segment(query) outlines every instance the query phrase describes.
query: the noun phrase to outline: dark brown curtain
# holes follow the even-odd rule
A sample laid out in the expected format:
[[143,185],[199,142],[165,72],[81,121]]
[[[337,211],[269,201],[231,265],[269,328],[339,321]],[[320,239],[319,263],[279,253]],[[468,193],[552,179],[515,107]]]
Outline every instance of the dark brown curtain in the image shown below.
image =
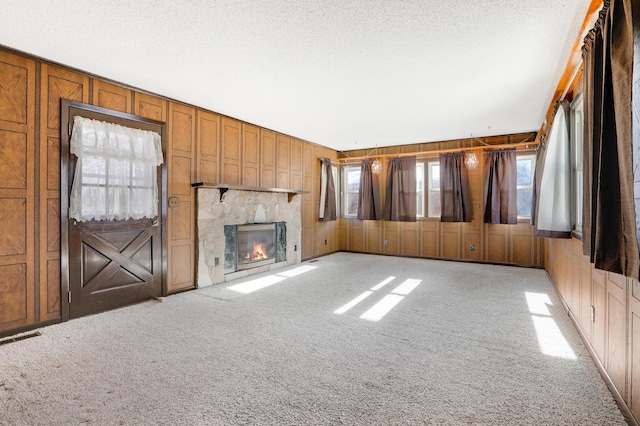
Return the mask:
[[391,158],[388,164],[386,188],[386,195],[384,213],[384,220],[391,221],[416,222],[416,156],[409,157]]
[[484,222],[496,224],[517,224],[517,191],[516,168],[516,152],[514,147],[509,149],[485,151],[485,199]]
[[358,206],[357,219],[364,220],[378,220],[382,219],[382,211],[380,195],[380,190],[378,176],[372,173],[371,168],[372,160],[363,160],[361,165],[360,186],[358,196]]
[[321,221],[332,221],[336,220],[336,201],[335,184],[333,178],[332,167],[330,159],[326,158],[321,158],[321,179],[320,196],[319,219]]
[[610,2],[606,1],[595,28],[590,32],[585,40],[584,56],[585,62],[585,169],[585,198],[583,222],[583,250],[588,253],[596,268],[621,274],[635,279],[639,279],[640,259],[636,234],[633,177],[632,126],[631,98],[633,65],[633,23],[630,0],[615,0]]
[[456,153],[448,153],[440,155],[440,184],[441,206],[441,222],[471,222],[472,218],[472,212],[469,183],[468,175],[468,171],[464,163],[464,152],[458,152]]

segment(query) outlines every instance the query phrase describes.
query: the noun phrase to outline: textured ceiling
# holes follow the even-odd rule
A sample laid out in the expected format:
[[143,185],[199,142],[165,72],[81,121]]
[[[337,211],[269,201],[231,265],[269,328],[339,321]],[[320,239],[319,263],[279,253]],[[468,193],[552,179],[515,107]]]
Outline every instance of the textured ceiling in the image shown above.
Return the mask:
[[3,0],[0,18],[0,44],[149,91],[205,108],[339,150],[343,150],[533,131],[539,129],[591,1],[587,0],[421,0],[288,0],[130,0]]

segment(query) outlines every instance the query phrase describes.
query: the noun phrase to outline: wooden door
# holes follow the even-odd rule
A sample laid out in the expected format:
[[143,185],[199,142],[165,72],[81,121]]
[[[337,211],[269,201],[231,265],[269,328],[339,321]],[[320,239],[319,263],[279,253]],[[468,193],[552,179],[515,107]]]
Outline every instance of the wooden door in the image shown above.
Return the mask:
[[62,110],[63,133],[62,138],[62,172],[63,198],[62,202],[63,290],[63,298],[66,302],[63,318],[68,319],[116,308],[166,294],[166,287],[163,283],[163,232],[166,214],[166,184],[164,163],[158,170],[158,182],[159,194],[158,217],[121,221],[109,220],[78,222],[68,217],[69,195],[75,168],[74,157],[69,154],[69,141],[73,123],[73,117],[77,115],[130,127],[155,131],[164,136],[164,124],[139,117],[74,102],[63,101]]

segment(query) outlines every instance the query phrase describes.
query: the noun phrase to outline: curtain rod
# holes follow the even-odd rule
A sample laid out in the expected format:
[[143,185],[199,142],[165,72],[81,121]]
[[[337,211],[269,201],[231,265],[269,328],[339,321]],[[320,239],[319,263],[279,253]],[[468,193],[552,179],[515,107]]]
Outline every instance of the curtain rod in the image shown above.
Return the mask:
[[401,157],[414,156],[419,157],[432,156],[444,153],[478,150],[488,150],[492,149],[497,150],[501,149],[514,148],[524,150],[535,150],[539,144],[534,141],[529,142],[523,142],[512,144],[488,145],[472,147],[466,147],[425,151],[406,153],[371,155],[355,157],[338,158],[338,162],[345,162],[362,160],[367,159]]

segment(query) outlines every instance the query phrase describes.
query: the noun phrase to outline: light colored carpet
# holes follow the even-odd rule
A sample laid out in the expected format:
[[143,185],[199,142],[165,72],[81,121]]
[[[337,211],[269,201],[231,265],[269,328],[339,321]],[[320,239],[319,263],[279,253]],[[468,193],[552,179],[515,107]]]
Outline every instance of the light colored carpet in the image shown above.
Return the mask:
[[[233,425],[240,424],[293,425],[322,424],[370,425],[421,424],[448,425],[468,424],[593,425],[625,424],[624,419],[556,296],[544,270],[343,253],[339,253],[266,274],[168,297],[165,302],[153,301],[40,329],[44,335],[0,346],[0,425],[99,424]],[[386,315],[373,322],[371,308],[382,300],[398,303]],[[346,305],[364,293],[369,295],[349,310]],[[382,287],[376,285],[391,276],[396,278]]]

